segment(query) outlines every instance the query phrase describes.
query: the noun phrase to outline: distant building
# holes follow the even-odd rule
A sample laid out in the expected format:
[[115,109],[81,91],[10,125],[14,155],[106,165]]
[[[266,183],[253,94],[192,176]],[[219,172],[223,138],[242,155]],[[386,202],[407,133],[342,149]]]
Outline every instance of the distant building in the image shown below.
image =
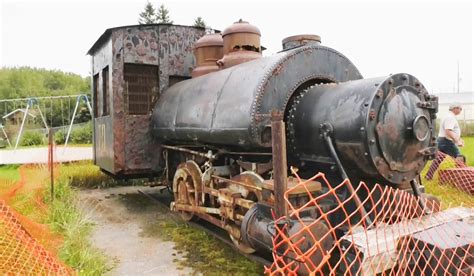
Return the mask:
[[438,117],[443,118],[449,111],[449,105],[456,103],[461,103],[463,107],[461,114],[457,116],[459,120],[474,120],[474,92],[463,92],[461,93],[442,93],[436,94],[439,98],[439,110]]

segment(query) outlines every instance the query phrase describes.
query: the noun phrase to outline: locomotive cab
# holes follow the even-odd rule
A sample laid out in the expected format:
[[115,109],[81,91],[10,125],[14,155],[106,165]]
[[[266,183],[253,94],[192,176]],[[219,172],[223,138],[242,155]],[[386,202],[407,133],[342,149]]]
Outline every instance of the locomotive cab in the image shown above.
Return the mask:
[[152,138],[150,126],[150,116],[155,103],[166,89],[178,82],[191,78],[191,73],[195,62],[193,54],[194,43],[205,34],[206,30],[203,28],[165,24],[147,24],[141,25],[124,26],[107,29],[92,46],[88,52],[91,57],[92,83],[92,98],[94,106],[93,131],[93,154],[94,162],[104,172],[116,178],[157,177],[161,169],[159,164],[160,154],[156,152],[160,145]]

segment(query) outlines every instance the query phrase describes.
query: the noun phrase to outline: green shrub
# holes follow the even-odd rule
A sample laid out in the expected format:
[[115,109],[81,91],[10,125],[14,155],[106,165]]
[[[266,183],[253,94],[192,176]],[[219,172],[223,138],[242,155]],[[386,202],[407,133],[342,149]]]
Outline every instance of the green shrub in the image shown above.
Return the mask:
[[44,135],[38,132],[32,131],[27,131],[22,134],[20,145],[23,146],[29,146],[40,145],[44,144]]
[[54,133],[54,140],[55,144],[57,144],[61,145],[65,143],[66,136],[67,132],[63,129],[61,129]]
[[0,148],[6,148],[7,144],[7,142],[2,138],[0,138]]
[[92,142],[92,126],[89,122],[88,124],[74,128],[71,132],[70,136],[70,140],[72,144],[91,144]]
[[[73,126],[72,130],[70,134],[68,144],[91,144],[92,142],[92,127],[91,123],[89,123],[84,125],[78,126]],[[54,135],[54,139],[55,143],[60,145],[65,144],[68,129],[61,129],[57,131],[56,131]]]

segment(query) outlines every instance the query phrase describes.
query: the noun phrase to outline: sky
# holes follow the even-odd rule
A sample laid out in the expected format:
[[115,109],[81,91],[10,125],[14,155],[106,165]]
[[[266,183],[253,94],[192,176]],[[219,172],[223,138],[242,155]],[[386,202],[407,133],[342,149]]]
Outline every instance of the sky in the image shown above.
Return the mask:
[[[345,0],[321,1],[247,1],[188,1],[162,1],[150,0],[157,7],[163,3],[170,12],[170,16],[175,24],[192,25],[196,17],[201,16],[209,27],[221,30],[242,18],[259,28],[262,34],[262,45],[267,48],[263,55],[271,55],[281,50],[281,42],[284,37],[301,34],[316,34],[322,36],[322,44],[335,49],[347,56],[358,68],[364,77],[374,77],[403,72],[416,76],[431,93],[453,92],[458,90],[458,63],[459,67],[459,91],[473,91],[473,1],[447,1],[409,0],[349,1]],[[144,8],[147,0],[55,0],[0,0],[0,66],[27,66],[61,70],[87,76],[90,71],[90,59],[86,52],[107,28],[138,24],[138,15]]]

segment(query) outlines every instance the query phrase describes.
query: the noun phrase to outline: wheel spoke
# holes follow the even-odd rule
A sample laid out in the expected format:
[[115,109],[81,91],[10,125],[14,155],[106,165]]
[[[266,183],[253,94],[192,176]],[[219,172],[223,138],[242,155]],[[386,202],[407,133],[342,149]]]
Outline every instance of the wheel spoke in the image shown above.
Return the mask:
[[[190,206],[198,206],[202,205],[201,201],[198,197],[200,196],[198,191],[199,191],[201,183],[201,172],[198,165],[192,161],[188,161],[180,164],[177,169],[173,181],[173,185],[176,189],[176,192],[174,194],[175,201],[179,204]],[[184,211],[178,211],[183,219],[187,221],[191,220],[194,216],[194,212]]]

